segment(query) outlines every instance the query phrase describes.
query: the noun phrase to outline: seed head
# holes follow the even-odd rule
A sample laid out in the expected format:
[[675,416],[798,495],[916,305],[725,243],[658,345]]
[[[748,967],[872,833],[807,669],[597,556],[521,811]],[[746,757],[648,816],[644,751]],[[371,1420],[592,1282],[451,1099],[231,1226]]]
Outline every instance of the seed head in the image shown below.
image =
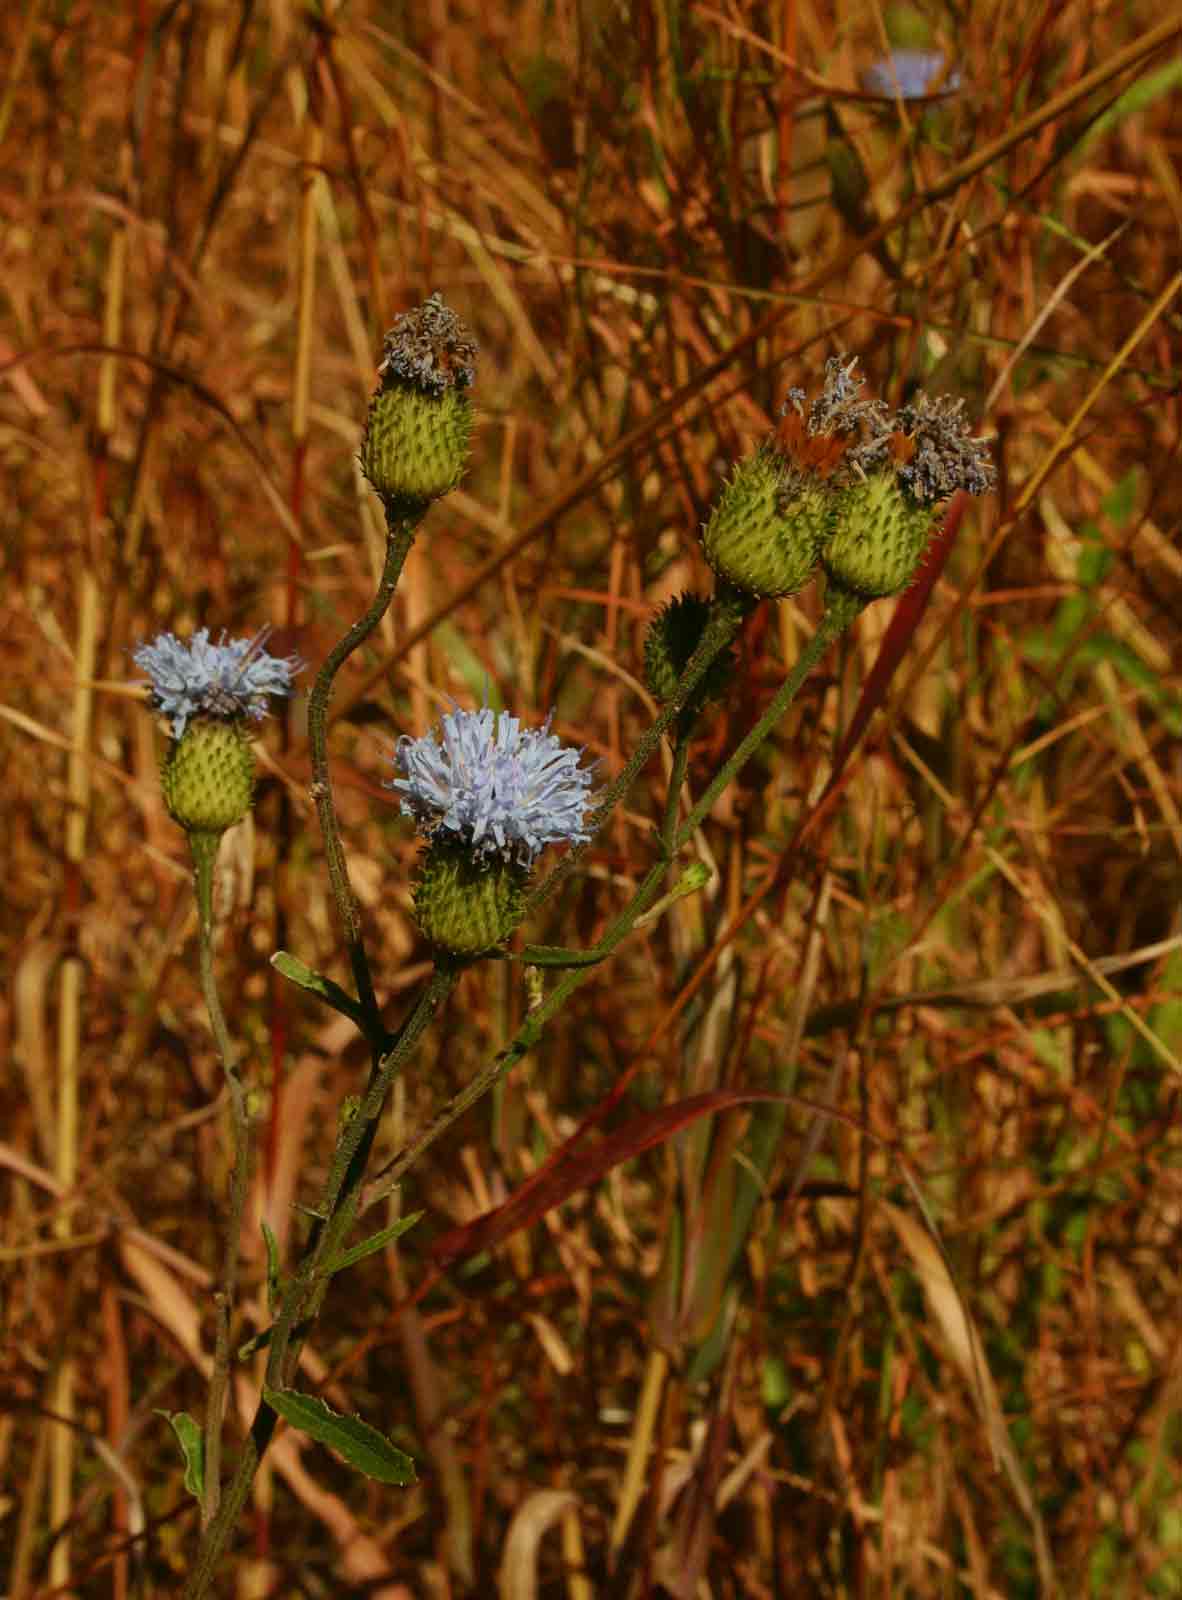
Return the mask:
[[422,305],[400,314],[385,336],[383,359],[378,369],[385,389],[397,382],[409,384],[428,394],[439,395],[450,389],[466,389],[474,383],[477,345],[465,323],[444,302],[437,290]]
[[921,392],[914,400],[903,407],[895,417],[890,449],[897,463],[897,478],[911,498],[919,504],[933,504],[948,498],[959,489],[977,495],[990,491],[997,479],[990,456],[988,443],[972,434],[963,415],[964,402],[945,395],[933,400]]

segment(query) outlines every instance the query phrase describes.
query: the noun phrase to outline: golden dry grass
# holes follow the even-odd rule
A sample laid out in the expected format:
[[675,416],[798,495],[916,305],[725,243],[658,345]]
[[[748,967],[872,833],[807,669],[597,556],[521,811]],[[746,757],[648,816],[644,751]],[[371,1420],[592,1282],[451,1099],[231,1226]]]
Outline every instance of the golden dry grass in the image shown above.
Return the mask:
[[[926,7],[563,4],[119,5],[23,0],[0,15],[0,509],[3,526],[0,729],[5,767],[3,1257],[0,1581],[16,1597],[177,1594],[198,1530],[172,1436],[154,1408],[201,1411],[230,1138],[198,982],[187,858],[155,783],[160,734],[142,705],[128,651],[160,630],[277,628],[271,648],[317,662],[369,600],[382,530],[354,457],[383,329],[435,287],[478,331],[480,430],[470,477],[426,521],[381,642],[340,681],[332,743],[341,814],[380,989],[393,1019],[426,968],[408,911],[415,841],[380,787],[393,737],[485,692],[618,769],[651,714],[637,685],[645,620],[664,597],[707,579],[695,536],[725,472],[834,351],[857,352],[875,389],[897,402],[912,381],[960,395],[997,441],[999,493],[971,509],[916,635],[845,771],[840,800],[804,831],[890,622],[890,603],[870,610],[703,832],[712,887],[644,930],[582,991],[522,1068],[427,1155],[398,1202],[428,1214],[402,1245],[339,1278],[305,1358],[302,1384],[389,1431],[421,1464],[415,1489],[375,1487],[289,1434],[274,1452],[219,1592],[248,1596],[619,1595],[985,1597],[1182,1595],[1180,1252],[1182,554],[1179,455],[1180,15],[1145,3]],[[365,1050],[267,966],[277,946],[345,979],[311,803],[301,705],[265,727],[257,814],[222,854],[220,982],[253,1095],[259,1156],[244,1268],[243,1339],[267,1322],[260,1216],[293,1249]],[[806,1106],[704,1123],[617,1169],[538,1223],[424,1288],[430,1239],[509,1194],[629,1072],[611,1122],[712,1087],[786,1088],[843,1114],[815,1128]],[[388,1153],[514,1031],[527,1001],[516,968],[491,963],[469,975],[390,1108]],[[651,860],[658,764],[534,937],[589,944]],[[819,613],[813,593],[762,611],[745,638],[738,683],[695,747],[695,791],[772,693]],[[890,28],[946,47],[964,83],[928,109],[867,100],[856,90]]]

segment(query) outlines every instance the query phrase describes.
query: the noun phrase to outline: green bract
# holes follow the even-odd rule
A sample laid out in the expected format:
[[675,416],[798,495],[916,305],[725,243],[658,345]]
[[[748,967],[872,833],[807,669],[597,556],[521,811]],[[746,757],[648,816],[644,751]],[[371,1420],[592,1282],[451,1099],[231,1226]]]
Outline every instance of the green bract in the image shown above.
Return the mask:
[[832,524],[832,489],[821,480],[807,478],[790,467],[773,447],[765,444],[738,466],[723,490],[702,535],[706,558],[719,577],[758,598],[779,598],[800,591],[815,573],[821,545]]
[[172,739],[161,764],[161,784],[166,807],[176,822],[189,832],[220,833],[242,820],[251,806],[256,762],[239,720],[224,721],[201,716],[191,721],[180,739]]
[[414,890],[415,917],[422,934],[436,949],[455,956],[473,957],[503,942],[513,932],[525,912],[524,891],[529,869],[498,855],[476,856],[468,843],[436,837],[426,849],[417,874]]
[[835,497],[834,531],[821,556],[827,575],[834,584],[869,600],[897,594],[910,583],[927,547],[936,516],[934,506],[919,504],[900,486],[894,471],[876,472],[861,482],[848,486]]
[[460,482],[467,464],[473,421],[473,407],[466,395],[453,388],[434,394],[400,382],[378,391],[370,405],[360,455],[362,469],[369,482],[382,498],[416,510],[447,494]]

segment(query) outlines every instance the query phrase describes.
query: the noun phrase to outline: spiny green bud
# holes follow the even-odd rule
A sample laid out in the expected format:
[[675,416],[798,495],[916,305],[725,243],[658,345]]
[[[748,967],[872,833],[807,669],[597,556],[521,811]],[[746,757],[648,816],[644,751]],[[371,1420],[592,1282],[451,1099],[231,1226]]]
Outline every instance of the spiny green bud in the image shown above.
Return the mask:
[[505,941],[521,920],[525,909],[524,890],[529,870],[517,861],[508,861],[497,855],[478,856],[468,842],[436,838],[429,844],[417,872],[414,890],[415,917],[423,936],[438,950],[462,957],[474,957]]
[[831,528],[832,488],[822,480],[797,471],[774,448],[765,444],[738,466],[717,501],[702,536],[707,561],[719,577],[759,598],[778,598],[798,592],[814,574],[821,544]]
[[468,398],[450,389],[438,395],[424,393],[409,386],[379,390],[370,405],[359,458],[366,478],[383,499],[416,511],[448,493],[460,482],[467,464],[474,414]]
[[837,497],[834,533],[823,552],[824,567],[834,585],[866,600],[897,594],[910,583],[925,553],[941,503],[960,490],[977,496],[992,488],[996,478],[987,442],[971,434],[963,414],[963,402],[946,396],[932,400],[921,392],[895,415],[885,419],[863,458],[859,476],[845,483]]
[[408,514],[419,513],[458,484],[466,467],[473,424],[473,409],[464,391],[474,382],[476,345],[464,323],[435,292],[422,305],[399,316],[385,338],[384,358],[379,368],[381,384],[370,405],[359,458],[366,478],[386,503]]
[[[682,675],[697,648],[711,614],[711,602],[697,594],[685,593],[670,600],[653,618],[646,633],[644,649],[645,675],[647,686],[658,701],[665,702],[673,698]],[[734,653],[728,648],[715,659],[692,698],[695,707],[723,696],[733,674]]]
[[861,482],[847,486],[838,497],[834,532],[822,554],[826,573],[834,584],[868,600],[897,594],[911,582],[927,547],[935,518],[935,507],[915,502],[900,485],[894,471],[876,472]]
[[177,823],[191,833],[219,834],[243,819],[251,805],[255,770],[254,755],[238,719],[224,720],[200,715],[189,722],[182,736],[171,741],[161,765],[161,781],[166,808]]

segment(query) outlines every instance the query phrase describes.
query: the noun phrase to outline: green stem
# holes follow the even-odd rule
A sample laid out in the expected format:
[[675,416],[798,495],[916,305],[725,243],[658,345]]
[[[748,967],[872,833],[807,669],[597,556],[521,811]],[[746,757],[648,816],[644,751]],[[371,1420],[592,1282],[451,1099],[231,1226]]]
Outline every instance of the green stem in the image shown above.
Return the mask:
[[667,860],[671,858],[681,794],[686,781],[692,730],[684,721],[678,725],[677,739],[674,750],[672,766],[659,838],[663,853]]
[[373,603],[331,651],[319,671],[309,699],[308,728],[312,775],[311,790],[325,844],[330,883],[342,925],[360,1002],[368,1015],[377,1016],[378,1006],[362,941],[360,910],[350,879],[334,805],[327,751],[327,714],[334,681],[343,664],[369,637],[389,609],[421,516],[404,516],[398,508],[387,507],[387,541],[384,567]]
[[[265,1385],[281,1389],[291,1382],[307,1326],[319,1310],[330,1275],[329,1269],[353,1220],[366,1165],[391,1083],[459,978],[460,967],[439,964],[420,995],[395,1044],[377,1063],[359,1112],[340,1130],[330,1170],[317,1209],[318,1218],[298,1270],[285,1288],[269,1343]],[[219,1510],[206,1529],[182,1600],[199,1600],[209,1592],[215,1570],[247,1498],[260,1461],[273,1435],[278,1416],[267,1403],[260,1402],[234,1472],[222,1498]]]
[[203,1525],[208,1526],[219,1512],[221,1445],[231,1357],[230,1334],[237,1285],[242,1223],[247,1200],[250,1172],[249,1123],[244,1090],[234,1062],[230,1037],[218,993],[214,971],[214,931],[212,901],[213,870],[221,834],[194,831],[188,835],[194,866],[194,879],[199,918],[200,981],[214,1039],[229,1093],[234,1158],[224,1242],[220,1289],[216,1298],[216,1330],[214,1360],[208,1397],[204,1433],[204,1487],[201,1511]]
[[[614,951],[657,897],[670,860],[664,857],[648,872],[625,909],[593,949],[579,953],[552,950],[543,946],[526,947],[523,957],[538,964],[570,966],[549,994],[530,1014],[510,1045],[491,1060],[412,1140],[382,1173],[379,1195],[388,1192],[417,1161],[431,1144],[517,1064],[539,1039],[546,1025],[599,963]],[[850,626],[864,607],[863,599],[829,588],[826,611],[814,635],[768,708],[699,798],[673,838],[673,853],[682,848],[711,810],[722,790],[734,779],[785,712],[807,676],[838,636]]]
[[623,770],[601,795],[596,809],[587,820],[587,837],[583,843],[572,848],[558,865],[528,897],[526,911],[531,914],[565,882],[651,756],[663,735],[679,715],[713,663],[734,639],[741,625],[756,603],[752,597],[728,586],[720,586],[711,604],[710,615],[697,646],[680,679],[677,688],[643,736]]
[[824,656],[834,641],[850,627],[867,603],[864,599],[846,591],[839,591],[830,586],[826,596],[826,608],[816,631],[805,647],[790,673],[762,716],[715,775],[692,808],[673,841],[674,852],[682,848],[712,809],[720,796],[756,752],[785,713],[808,675]]

